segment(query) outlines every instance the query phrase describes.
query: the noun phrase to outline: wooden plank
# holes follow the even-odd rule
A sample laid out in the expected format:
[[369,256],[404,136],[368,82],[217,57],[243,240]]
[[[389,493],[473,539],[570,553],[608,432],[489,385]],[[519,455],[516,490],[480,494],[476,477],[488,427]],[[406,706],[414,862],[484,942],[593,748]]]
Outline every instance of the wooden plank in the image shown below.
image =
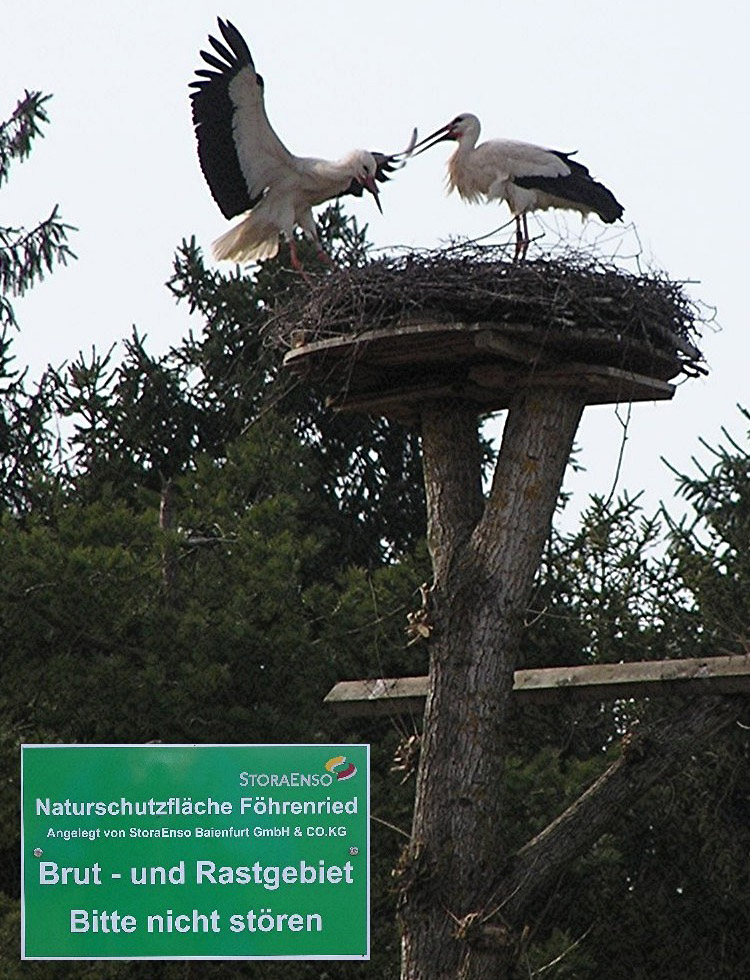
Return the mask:
[[428,678],[424,676],[400,678],[346,681],[338,682],[325,697],[323,702],[334,708],[338,714],[347,716],[366,715],[373,716],[397,714],[413,714],[421,716],[427,691]]
[[[391,389],[385,388],[368,392],[347,393],[327,398],[327,404],[337,411],[348,412],[363,412],[390,415],[410,415],[418,419],[421,405],[428,401],[463,398],[468,401],[477,401],[469,395],[473,387],[475,391],[482,390],[465,384],[451,381],[438,382],[424,381]],[[485,400],[490,398],[488,393]]]
[[[554,331],[554,342],[569,345],[578,344],[585,347],[593,342],[606,344],[613,341],[622,351],[632,345],[648,351],[657,359],[674,360],[675,355],[670,355],[668,350],[670,346],[695,361],[702,361],[701,351],[686,338],[680,337],[671,330],[659,325],[651,324],[648,329],[660,337],[664,343],[664,347],[656,347],[654,336],[648,336],[645,332],[641,341],[632,335],[626,336],[620,335],[608,326],[582,328],[574,326],[569,322],[556,328],[553,320],[551,327]],[[532,342],[541,343],[548,343],[551,337],[550,327],[512,322],[501,326],[510,334],[525,338]]]
[[[515,671],[513,691],[523,704],[563,703],[677,695],[727,694],[750,694],[750,654],[718,657],[547,668]],[[370,716],[404,714],[421,715],[428,687],[428,678],[424,676],[338,682],[323,700],[340,714],[350,716]]]
[[462,399],[476,404],[478,412],[489,413],[507,408],[513,395],[519,388],[544,387],[578,388],[585,392],[586,404],[619,403],[641,401],[669,400],[674,396],[675,386],[667,382],[604,365],[567,364],[553,368],[541,368],[528,372],[511,371],[500,365],[478,365],[470,368],[466,378],[449,381],[426,380],[391,388],[384,385],[369,391],[354,387],[328,399],[328,404],[337,411],[382,414],[404,420],[418,420],[420,404],[426,401],[445,398]]
[[474,334],[497,326],[482,322],[472,323],[454,322],[438,323],[414,323],[370,330],[359,333],[342,334],[296,346],[284,355],[284,366],[298,372],[304,369],[306,361],[318,368],[323,364],[329,366],[331,361],[344,359],[348,363],[366,357],[367,363],[382,366],[452,360],[457,357],[465,357],[474,350]]
[[586,392],[586,404],[663,400],[671,399],[675,391],[674,385],[664,381],[606,365],[584,364],[570,362],[553,368],[544,367],[529,373],[509,372],[498,365],[480,365],[470,369],[469,378],[478,385],[489,390],[512,391],[522,387],[545,386],[567,388],[579,388]]
[[475,333],[475,347],[479,350],[486,351],[512,362],[530,365],[546,364],[555,359],[555,352],[546,350],[538,345],[533,345],[512,339],[496,330],[486,329]]
[[608,664],[515,671],[514,690],[521,699],[530,703],[549,703],[557,701],[596,700],[674,695],[750,693],[750,656],[732,656]]
[[409,322],[353,333],[340,333],[307,343],[304,331],[296,331],[292,338],[292,348],[284,356],[284,366],[298,374],[326,380],[337,365],[345,370],[349,380],[363,367],[379,367],[386,370],[401,367],[428,367],[435,363],[459,367],[498,358],[513,363],[557,363],[578,360],[583,356],[598,364],[615,364],[622,368],[645,372],[664,379],[680,374],[681,362],[674,351],[656,347],[644,336],[642,341],[603,329],[576,330],[556,327],[552,322],[543,328],[514,322],[430,322]]

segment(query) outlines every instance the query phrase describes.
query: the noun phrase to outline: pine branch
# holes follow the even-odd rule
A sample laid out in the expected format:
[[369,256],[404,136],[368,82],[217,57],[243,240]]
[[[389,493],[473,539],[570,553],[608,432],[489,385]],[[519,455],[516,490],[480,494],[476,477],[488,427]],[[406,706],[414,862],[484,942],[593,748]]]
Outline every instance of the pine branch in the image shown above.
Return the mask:
[[23,160],[29,155],[33,139],[41,134],[41,124],[49,121],[43,104],[52,96],[26,90],[24,99],[19,101],[10,119],[0,124],[0,186],[7,179],[11,164],[14,159]]
[[67,244],[68,232],[75,229],[60,220],[57,205],[50,216],[31,230],[0,227],[0,293],[21,296],[36,282],[44,278],[45,273],[51,272],[55,264],[67,265],[67,260],[76,257]]

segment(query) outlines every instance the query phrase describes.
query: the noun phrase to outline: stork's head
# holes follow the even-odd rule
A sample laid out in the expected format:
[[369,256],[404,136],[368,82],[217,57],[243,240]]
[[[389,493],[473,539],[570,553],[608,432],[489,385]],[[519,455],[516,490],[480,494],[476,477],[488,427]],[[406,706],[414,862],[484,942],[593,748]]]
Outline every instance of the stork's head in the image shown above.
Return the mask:
[[379,211],[383,214],[379,196],[379,191],[376,180],[378,172],[378,164],[373,154],[365,150],[358,150],[352,155],[353,173],[353,179],[372,194]]
[[451,121],[417,143],[415,147],[418,151],[415,155],[423,152],[440,142],[448,140],[454,140],[467,143],[471,146],[475,144],[480,132],[480,121],[474,114],[464,113],[457,116]]

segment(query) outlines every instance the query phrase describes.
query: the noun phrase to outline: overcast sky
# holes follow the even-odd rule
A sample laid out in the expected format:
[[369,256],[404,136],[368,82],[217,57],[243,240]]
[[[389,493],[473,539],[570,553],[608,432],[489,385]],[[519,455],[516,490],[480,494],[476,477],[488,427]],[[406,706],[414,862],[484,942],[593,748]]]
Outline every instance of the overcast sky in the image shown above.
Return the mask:
[[[0,224],[32,226],[59,204],[63,218],[78,229],[70,240],[79,260],[56,272],[16,306],[22,330],[14,345],[19,366],[29,365],[32,376],[94,347],[103,352],[137,326],[154,354],[164,352],[193,326],[165,288],[176,246],[193,234],[204,250],[228,226],[209,194],[197,164],[187,88],[218,14],[230,18],[244,34],[266,83],[267,111],[277,131],[293,153],[337,158],[356,146],[395,152],[404,146],[415,124],[424,135],[465,110],[480,116],[485,138],[504,136],[573,151],[626,207],[626,225],[614,235],[593,219],[583,230],[583,241],[626,256],[641,248],[641,262],[661,268],[673,279],[691,281],[690,294],[716,308],[719,326],[706,332],[701,343],[711,372],[706,380],[686,380],[672,402],[634,406],[617,490],[648,488],[649,507],[673,495],[674,481],[659,457],[688,470],[692,454],[709,461],[697,437],[716,443],[722,425],[742,436],[737,402],[750,406],[747,376],[750,342],[746,295],[749,153],[747,11],[738,2],[683,0],[545,0],[520,3],[428,0],[347,4],[328,0],[253,3],[226,0],[220,8],[203,0],[158,0],[130,5],[110,0],[3,0],[0,30],[0,118],[7,118],[26,88],[54,94],[48,106],[51,123],[27,162],[16,165],[0,196]],[[409,164],[383,192],[383,218],[368,199],[350,205],[377,246],[435,247],[454,236],[483,236],[509,219],[505,207],[468,205],[444,192],[444,166],[451,146],[444,144]],[[626,411],[608,406],[587,409],[578,439],[587,473],[567,481],[580,498],[591,491],[607,495],[613,484]],[[575,240],[582,232],[573,214],[562,225]],[[510,239],[510,227],[492,241]]]

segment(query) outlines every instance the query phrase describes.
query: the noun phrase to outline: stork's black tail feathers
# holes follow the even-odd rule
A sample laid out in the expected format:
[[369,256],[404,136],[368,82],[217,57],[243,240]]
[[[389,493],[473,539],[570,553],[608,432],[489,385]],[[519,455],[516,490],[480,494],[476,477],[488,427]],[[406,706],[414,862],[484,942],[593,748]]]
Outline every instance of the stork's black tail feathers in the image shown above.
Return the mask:
[[622,218],[624,209],[607,187],[592,178],[587,167],[569,158],[571,154],[553,151],[572,170],[568,176],[553,177],[533,176],[515,178],[515,183],[524,188],[535,189],[595,212],[606,223],[612,223]]

